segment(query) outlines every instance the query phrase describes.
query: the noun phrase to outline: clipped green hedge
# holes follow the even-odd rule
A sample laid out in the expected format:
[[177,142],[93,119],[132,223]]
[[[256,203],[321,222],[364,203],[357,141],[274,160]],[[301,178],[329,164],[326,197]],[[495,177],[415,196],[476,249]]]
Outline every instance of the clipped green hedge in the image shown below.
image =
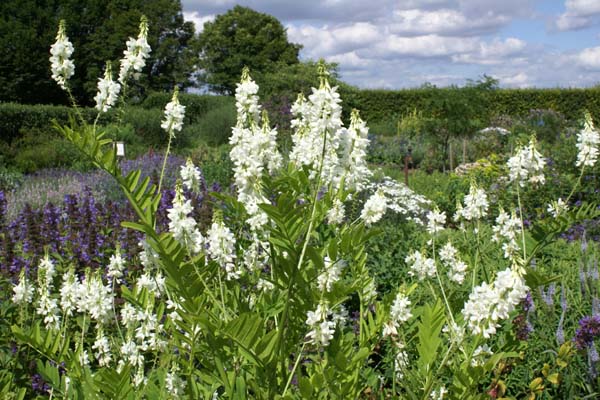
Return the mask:
[[[532,109],[551,109],[560,113],[570,120],[581,119],[585,109],[589,110],[596,121],[600,121],[600,87],[584,89],[496,89],[482,92],[486,98],[491,115],[525,116]],[[367,90],[343,89],[344,105],[345,109],[355,108],[360,110],[362,117],[369,122],[378,122],[398,118],[415,110],[422,112],[426,116],[434,115],[438,110],[430,109],[434,99],[446,98],[456,98],[456,92],[470,97],[473,88],[424,88],[422,89],[388,90]]]
[[[210,111],[218,108],[227,107],[234,109],[235,105],[235,101],[233,97],[229,96],[205,95],[201,95],[182,93],[179,96],[179,102],[187,108],[185,113],[186,119],[185,123],[189,124],[197,122]],[[165,106],[171,99],[172,94],[168,93],[156,92],[151,94],[141,103],[141,107],[145,109],[158,109],[163,110]]]

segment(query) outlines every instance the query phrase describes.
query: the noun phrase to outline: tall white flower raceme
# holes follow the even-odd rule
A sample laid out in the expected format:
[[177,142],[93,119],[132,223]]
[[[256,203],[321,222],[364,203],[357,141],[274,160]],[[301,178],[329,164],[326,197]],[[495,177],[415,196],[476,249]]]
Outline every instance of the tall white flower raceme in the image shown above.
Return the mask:
[[344,219],[345,215],[345,210],[344,203],[338,198],[336,198],[327,213],[327,222],[332,225],[338,225],[342,223]]
[[99,78],[98,85],[98,91],[94,99],[96,102],[96,109],[102,112],[106,112],[117,102],[121,87],[121,85],[113,80],[111,65],[110,60],[106,64],[105,74],[103,78]]
[[360,217],[364,222],[366,226],[368,226],[379,221],[385,213],[387,208],[387,199],[381,190],[378,190],[366,201],[361,212]]
[[427,215],[427,230],[429,234],[434,235],[443,230],[446,222],[446,217],[445,212],[440,212],[437,206],[434,210],[430,211]]
[[[326,186],[332,183],[338,188],[343,171],[338,152],[340,148],[342,135],[347,135],[342,123],[341,116],[342,109],[340,97],[336,87],[331,87],[325,76],[326,72],[324,66],[320,66],[321,83],[319,89],[313,88],[307,102],[301,95],[292,107],[292,112],[295,117],[291,125],[296,128],[292,138],[294,145],[290,154],[290,161],[300,167],[305,166],[309,167],[312,179],[316,179],[319,171],[322,185]],[[358,124],[354,128],[361,129]],[[358,135],[363,135],[359,131]]]
[[226,227],[222,221],[214,221],[207,233],[207,241],[208,247],[207,252],[210,258],[226,271],[226,280],[239,279],[243,271],[236,265],[236,241],[232,232]]
[[78,286],[77,303],[77,311],[83,313],[87,313],[91,319],[100,323],[105,323],[111,318],[113,310],[113,299],[114,295],[112,287],[103,283],[100,274],[97,273],[92,275],[86,275],[85,280]]
[[65,316],[71,316],[74,310],[76,310],[78,305],[80,289],[79,288],[79,282],[75,275],[75,271],[73,267],[70,267],[63,275],[63,281],[60,288],[60,306]]
[[576,164],[576,166],[588,166],[593,167],[596,163],[598,158],[600,143],[600,133],[594,129],[593,121],[589,112],[586,112],[585,117],[584,128],[577,134],[577,142],[578,154]]
[[185,199],[180,186],[177,186],[175,198],[173,200],[172,208],[167,210],[167,217],[169,221],[169,230],[177,241],[186,246],[194,253],[199,253],[203,248],[204,238],[197,226],[196,221],[189,215],[193,209],[190,199]]
[[522,222],[520,218],[516,216],[516,212],[513,211],[511,216],[502,209],[501,209],[497,218],[496,219],[496,225],[492,228],[494,233],[493,232],[492,240],[498,243],[503,242],[502,246],[504,253],[504,257],[513,261],[517,259],[520,249],[517,239],[522,226]]
[[111,365],[112,357],[109,340],[102,332],[103,331],[99,330],[95,341],[92,347],[93,352],[94,350],[94,355],[100,367]]
[[132,70],[138,73],[144,68],[147,59],[151,51],[151,49],[147,41],[148,29],[148,22],[146,17],[142,16],[139,27],[139,33],[137,39],[130,37],[126,44],[127,48],[124,52],[124,57],[121,59],[119,76],[118,80],[121,84],[125,84],[128,79],[132,76]]
[[340,174],[345,189],[351,191],[362,191],[368,179],[372,176],[372,172],[368,167],[366,160],[367,150],[369,144],[368,133],[368,129],[365,122],[361,119],[357,110],[352,110],[351,117],[350,127],[341,131],[340,140],[340,150],[341,154],[340,161]]
[[175,87],[172,99],[165,107],[164,118],[161,123],[161,127],[166,131],[174,138],[175,131],[181,131],[183,125],[183,121],[185,116],[185,106],[181,105],[178,98],[178,87]]
[[110,256],[107,274],[107,278],[110,280],[115,279],[118,283],[123,276],[125,266],[125,262],[121,255],[120,250],[117,248],[114,254]]
[[184,187],[195,192],[199,192],[201,183],[202,181],[202,177],[200,169],[196,167],[190,158],[188,158],[185,165],[182,165],[180,169],[180,174],[182,181]]
[[489,205],[488,197],[485,190],[472,183],[469,192],[464,199],[464,205],[458,205],[454,220],[458,220],[462,218],[468,221],[478,220],[486,216]]
[[308,342],[313,344],[320,345],[324,347],[328,346],[329,343],[335,334],[336,322],[330,318],[333,314],[332,310],[329,309],[329,305],[325,302],[324,303],[320,303],[315,311],[309,311],[307,314],[307,318],[306,323],[310,329],[309,333],[307,334]]
[[268,220],[266,215],[258,205],[269,202],[262,193],[262,178],[266,172],[273,173],[281,166],[282,158],[277,149],[276,141],[277,133],[275,129],[270,128],[267,115],[263,111],[262,120],[262,127],[260,124],[258,98],[256,94],[258,87],[251,78],[247,69],[244,69],[241,81],[236,88],[236,106],[238,110],[238,118],[236,126],[233,128],[230,142],[232,146],[230,157],[234,165],[234,177],[238,195],[238,199],[245,207],[250,217],[247,222],[253,230],[260,231]]
[[468,268],[466,263],[459,259],[457,255],[458,253],[457,249],[453,246],[451,242],[447,242],[438,252],[440,259],[441,263],[448,268],[447,274],[450,280],[460,284],[464,282],[466,270]]
[[334,262],[327,256],[324,259],[324,271],[318,276],[317,281],[319,290],[329,292],[333,289],[332,288],[333,284],[339,280],[343,269],[347,264],[345,260],[338,260]]
[[428,277],[436,277],[436,270],[435,261],[431,258],[429,258],[420,251],[414,251],[405,258],[406,263],[410,269],[408,273],[411,276],[417,276],[418,280],[422,280]]
[[411,306],[411,302],[406,294],[402,292],[398,292],[390,310],[390,320],[384,325],[383,336],[389,336],[398,334],[397,330],[400,326],[401,323],[406,322],[412,317],[410,306]]
[[12,299],[15,304],[20,305],[32,303],[34,291],[34,287],[27,277],[24,269],[21,269],[20,275],[18,284],[13,287],[13,295]]
[[484,282],[480,285],[474,288],[463,308],[462,312],[468,327],[474,335],[482,334],[486,339],[495,334],[500,320],[507,319],[509,315],[526,295],[529,289],[525,284],[524,279],[515,271],[509,268],[499,272],[498,273],[494,282],[490,284]]
[[40,262],[38,266],[38,287],[37,289],[39,297],[37,302],[36,313],[44,318],[44,322],[47,329],[58,329],[60,324],[60,313],[57,301],[57,299],[51,297],[51,291],[53,287],[53,279],[56,273],[55,266],[47,254]]
[[509,159],[507,164],[509,169],[509,182],[516,182],[523,188],[527,182],[534,184],[545,184],[545,177],[543,171],[546,163],[545,159],[538,151],[536,147],[536,141],[534,137],[532,137],[528,145],[519,147],[515,155]]
[[72,43],[69,40],[66,34],[66,25],[64,20],[60,20],[56,41],[52,46],[50,51],[51,55],[50,60],[51,65],[52,79],[56,81],[61,87],[63,89],[67,89],[67,82],[70,77],[73,76],[75,67],[73,62],[70,58],[74,50]]

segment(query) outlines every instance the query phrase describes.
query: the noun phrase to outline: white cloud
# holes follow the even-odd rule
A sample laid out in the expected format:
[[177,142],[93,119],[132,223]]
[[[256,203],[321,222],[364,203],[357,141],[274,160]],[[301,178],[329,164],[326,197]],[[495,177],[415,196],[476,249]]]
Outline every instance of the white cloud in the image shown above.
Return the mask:
[[309,25],[303,25],[299,27],[292,25],[287,26],[288,39],[292,42],[304,44],[304,54],[311,58],[316,58],[325,57],[356,50],[371,45],[381,39],[381,34],[378,28],[374,24],[358,22],[353,24],[334,27],[327,26],[317,27]]
[[204,23],[215,20],[215,15],[200,15],[198,12],[195,11],[191,12],[183,12],[184,20],[193,22],[195,26],[196,33],[203,31]]
[[586,28],[599,22],[600,20],[600,1],[596,0],[567,0],[565,3],[565,7],[566,11],[563,14],[559,15],[555,23],[556,28],[561,31],[577,30],[578,29]]
[[508,38],[503,41],[496,39],[490,43],[480,42],[476,51],[469,53],[454,55],[451,59],[455,62],[471,64],[489,65],[500,64],[510,62],[523,61],[522,57],[517,58],[517,56],[522,55],[523,51],[526,47],[526,42],[517,38]]
[[395,10],[392,21],[388,27],[393,33],[405,35],[424,34],[457,35],[471,35],[474,33],[489,32],[497,30],[501,26],[507,24],[511,19],[507,16],[488,13],[476,18],[471,18],[459,11],[450,9],[442,9],[431,11],[425,11],[417,9],[411,9],[407,10]]
[[580,66],[586,69],[591,70],[600,70],[600,47],[596,47],[592,48],[587,48],[581,51],[577,56],[577,60]]
[[530,78],[525,72],[520,72],[514,75],[505,76],[501,76],[497,77],[501,83],[505,85],[505,86],[522,88],[534,86],[533,85]]
[[370,53],[382,58],[394,58],[398,56],[402,56],[422,58],[451,56],[455,54],[465,53],[473,51],[477,48],[477,39],[473,38],[463,38],[447,37],[436,35],[427,35],[421,36],[405,37],[394,35],[388,35],[374,46]]

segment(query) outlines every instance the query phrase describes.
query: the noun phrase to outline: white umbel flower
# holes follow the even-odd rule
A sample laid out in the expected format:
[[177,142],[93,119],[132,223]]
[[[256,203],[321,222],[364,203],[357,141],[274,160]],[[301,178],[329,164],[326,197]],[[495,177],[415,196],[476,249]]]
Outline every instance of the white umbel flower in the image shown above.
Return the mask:
[[598,131],[594,129],[593,120],[592,122],[591,114],[586,113],[585,118],[584,128],[578,133],[577,138],[578,158],[577,156],[576,166],[588,166],[593,167],[597,161],[599,152],[600,140],[600,135]]
[[146,60],[151,52],[151,49],[147,41],[148,27],[148,22],[145,16],[142,16],[139,28],[140,30],[137,39],[130,37],[126,44],[127,48],[124,52],[124,57],[121,59],[119,76],[118,81],[124,85],[132,74],[132,70],[138,73],[144,68]]
[[175,88],[172,99],[165,107],[164,118],[161,123],[161,127],[173,137],[175,131],[181,131],[185,114],[185,107],[179,103],[178,96],[178,87]]
[[522,187],[524,187],[526,182],[537,184],[544,184],[545,182],[543,171],[545,164],[545,160],[541,154],[537,151],[535,138],[532,137],[528,146],[523,146],[519,147],[516,154],[508,160],[509,176],[509,182],[516,182]]
[[381,190],[378,190],[366,201],[361,212],[360,216],[367,226],[368,226],[379,221],[385,213],[387,206],[387,200],[385,196]]
[[60,85],[62,89],[67,89],[67,81],[72,75],[73,77],[75,67],[73,62],[70,58],[74,50],[73,46],[66,35],[65,21],[61,20],[59,24],[59,29],[56,38],[56,42],[51,47],[50,51],[51,55],[50,60],[51,64],[52,78]]
[[98,84],[98,91],[94,99],[96,102],[95,108],[102,112],[107,112],[116,103],[121,87],[119,83],[114,81],[112,76],[111,63],[107,61],[104,77],[99,79]]

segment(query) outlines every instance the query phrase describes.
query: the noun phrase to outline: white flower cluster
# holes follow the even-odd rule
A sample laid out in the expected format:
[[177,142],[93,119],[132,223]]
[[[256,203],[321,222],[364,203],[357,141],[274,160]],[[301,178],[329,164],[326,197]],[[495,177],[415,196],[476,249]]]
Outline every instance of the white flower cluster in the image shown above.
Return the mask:
[[327,256],[324,259],[324,264],[325,270],[317,277],[318,286],[319,290],[329,292],[333,289],[332,288],[333,284],[339,280],[343,269],[347,264],[347,262],[343,260],[338,260],[334,262]]
[[28,304],[32,302],[34,291],[34,287],[28,279],[25,273],[25,269],[21,269],[20,275],[18,284],[13,287],[13,295],[12,299],[15,304],[18,305]]
[[361,212],[360,217],[364,222],[366,226],[368,226],[379,221],[383,216],[387,208],[387,199],[382,190],[378,190],[366,201]]
[[95,274],[91,276],[86,276],[82,282],[78,284],[77,289],[75,302],[77,306],[77,311],[81,313],[87,313],[91,319],[103,323],[107,322],[111,317],[113,309],[113,291],[110,285],[104,285],[99,274]]
[[343,182],[345,189],[352,191],[363,191],[366,181],[372,176],[372,172],[368,167],[366,160],[367,150],[369,144],[368,133],[368,129],[365,122],[360,118],[357,110],[352,110],[350,126],[347,130],[343,130],[340,136],[340,149],[342,153],[340,159],[340,166],[343,170],[342,175]]
[[59,29],[56,38],[56,42],[51,47],[50,51],[51,55],[50,59],[51,65],[52,78],[60,85],[62,89],[67,89],[66,82],[74,73],[75,66],[73,62],[70,58],[74,50],[73,46],[66,35],[65,21],[61,20],[59,24]]
[[519,147],[516,154],[508,160],[509,176],[509,181],[511,182],[516,181],[522,187],[524,187],[526,182],[537,184],[545,184],[545,178],[543,171],[545,164],[545,160],[541,154],[537,151],[535,138],[531,138],[528,146],[523,146]]
[[492,284],[484,283],[474,288],[463,308],[462,313],[469,327],[474,335],[482,334],[485,338],[489,338],[491,335],[495,334],[500,320],[507,319],[509,315],[526,295],[529,289],[526,285],[522,277],[516,272],[509,268],[499,272],[498,273],[495,280]]
[[261,270],[268,265],[269,260],[270,246],[269,242],[265,240],[255,233],[253,233],[251,241],[247,248],[243,249],[242,253],[243,255],[243,266],[249,271],[257,271]]
[[258,87],[250,77],[247,69],[244,69],[241,82],[236,89],[236,106],[238,110],[238,124],[233,128],[230,142],[232,146],[230,157],[234,165],[234,178],[238,194],[238,199],[245,207],[250,217],[247,222],[253,230],[258,231],[265,225],[268,219],[265,213],[258,206],[269,201],[262,195],[261,182],[265,170],[272,173],[279,168],[282,162],[282,158],[277,149],[276,141],[277,131],[269,127],[269,122],[265,112],[263,115],[261,128],[258,115],[259,109],[257,92]]
[[427,230],[429,234],[434,235],[443,230],[446,222],[446,217],[445,212],[440,212],[437,207],[433,210],[428,212],[427,217]]
[[178,96],[178,88],[176,87],[173,94],[172,99],[165,107],[164,118],[161,123],[161,127],[173,137],[175,131],[181,131],[185,114],[185,107],[179,103]]
[[178,399],[184,395],[185,387],[187,386],[185,381],[178,375],[179,371],[178,363],[173,363],[172,367],[166,375],[165,380],[165,387],[170,397],[174,399]]
[[407,273],[411,276],[417,276],[420,281],[428,277],[436,277],[436,270],[435,261],[431,258],[427,258],[422,252],[418,251],[414,251],[405,258],[406,265],[407,264],[411,270]]
[[464,198],[464,206],[459,203],[457,207],[456,215],[454,216],[455,222],[462,218],[468,221],[478,220],[486,216],[489,204],[486,192],[481,188],[478,187],[472,182],[469,192]]
[[53,279],[56,272],[54,264],[47,254],[40,262],[38,268],[38,293],[39,297],[36,310],[36,313],[44,318],[44,322],[47,329],[58,329],[60,324],[60,313],[56,299],[51,297],[51,291],[53,287]]
[[312,88],[312,92],[307,101],[300,95],[291,110],[296,118],[292,121],[292,125],[295,129],[292,139],[294,145],[290,154],[290,159],[296,166],[309,166],[311,173],[311,179],[316,178],[320,168],[321,172],[321,183],[325,186],[331,183],[339,184],[340,176],[340,162],[338,154],[342,134],[346,134],[341,118],[341,101],[336,87],[331,88],[327,82],[323,81],[319,89]]
[[225,269],[226,273],[226,280],[239,279],[243,271],[236,266],[235,260],[236,258],[235,238],[232,232],[220,221],[218,222],[213,222],[207,233],[207,241],[208,247],[207,252],[211,259],[217,262],[219,266]]
[[318,305],[316,310],[307,312],[307,317],[306,324],[311,328],[307,335],[309,343],[323,346],[327,346],[335,333],[336,322],[330,319],[333,313],[328,307],[328,303],[322,303]]
[[466,263],[465,263],[457,257],[458,250],[450,243],[452,242],[447,242],[439,251],[440,261],[441,259],[442,264],[448,268],[448,272],[447,273],[450,280],[455,282],[459,284],[462,284],[464,280],[467,267]]
[[107,337],[105,336],[99,331],[95,341],[91,348],[95,351],[94,355],[98,362],[99,366],[103,367],[107,366],[111,363],[112,357],[110,348],[110,344]]
[[394,367],[396,378],[399,382],[404,376],[404,374],[409,365],[409,357],[407,352],[406,352],[404,343],[400,342],[396,342],[397,351],[396,355],[394,359]]
[[199,192],[200,188],[201,178],[201,172],[199,168],[195,166],[191,159],[188,158],[185,165],[180,166],[180,174],[184,187],[195,192]]
[[169,220],[169,230],[173,235],[174,238],[183,245],[187,245],[193,253],[197,253],[202,250],[204,242],[204,238],[198,228],[196,222],[192,217],[188,216],[192,211],[191,199],[185,200],[180,186],[176,187],[176,194],[173,200],[173,207],[167,210],[167,216]]
[[567,212],[569,208],[567,203],[561,198],[557,199],[559,200],[553,201],[547,206],[547,211],[555,218],[562,215]]
[[102,112],[106,112],[116,103],[121,87],[118,82],[113,81],[111,66],[110,62],[107,62],[104,77],[99,79],[98,84],[98,91],[94,99],[96,102],[96,109]]
[[599,152],[600,140],[600,133],[596,130],[594,128],[593,122],[590,114],[586,112],[584,127],[577,135],[577,143],[576,145],[579,151],[576,163],[576,166],[588,166],[593,167],[597,161]]
[[390,310],[390,320],[384,325],[383,334],[384,337],[398,334],[397,330],[400,326],[401,323],[406,322],[412,317],[411,309],[410,308],[411,302],[407,296],[402,292],[398,292]]
[[121,84],[125,84],[127,80],[131,75],[131,69],[139,73],[144,68],[146,60],[151,52],[151,49],[147,41],[148,27],[147,19],[143,16],[140,22],[140,30],[137,39],[130,37],[126,44],[127,48],[124,52],[124,57],[121,59],[119,76],[118,80]]
[[504,251],[504,257],[514,261],[518,255],[520,249],[517,240],[518,235],[522,225],[521,219],[517,217],[515,211],[510,215],[501,209],[497,218],[496,219],[496,224],[493,228],[493,233],[492,240],[498,243],[504,241],[502,247]]
[[389,177],[384,176],[381,182],[373,183],[367,185],[367,190],[374,192],[379,191],[384,194],[387,200],[386,204],[388,209],[394,212],[402,215],[418,224],[422,225],[425,218],[426,212],[425,206],[429,205],[430,201],[424,197],[417,194],[405,185]]
[[332,225],[338,225],[342,223],[344,219],[345,215],[345,209],[344,204],[339,198],[335,198],[333,202],[332,207],[328,210],[327,215],[327,222]]
[[110,257],[107,274],[107,278],[110,280],[115,279],[118,283],[123,276],[125,266],[125,262],[122,257],[119,249],[117,248],[114,254]]

